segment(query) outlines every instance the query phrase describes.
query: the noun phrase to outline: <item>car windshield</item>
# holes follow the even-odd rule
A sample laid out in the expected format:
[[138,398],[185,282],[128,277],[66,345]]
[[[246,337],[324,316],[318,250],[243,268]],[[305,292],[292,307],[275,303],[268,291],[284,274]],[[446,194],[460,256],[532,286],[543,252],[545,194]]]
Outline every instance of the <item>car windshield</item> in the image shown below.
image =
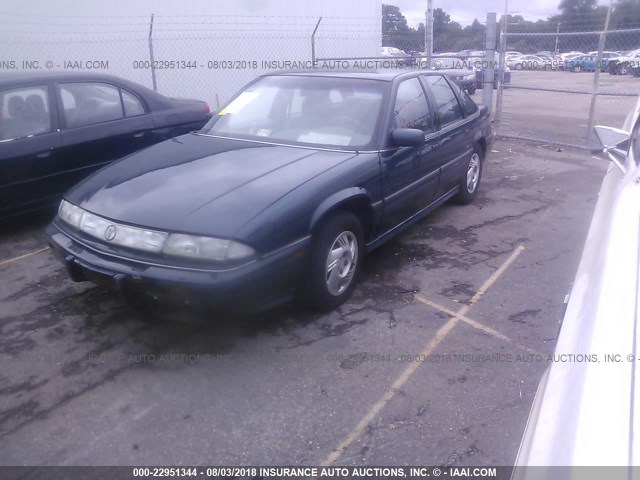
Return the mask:
[[387,82],[359,79],[294,75],[265,76],[242,91],[203,128],[202,132],[207,134],[255,140],[279,142],[312,146],[362,148],[373,142]]

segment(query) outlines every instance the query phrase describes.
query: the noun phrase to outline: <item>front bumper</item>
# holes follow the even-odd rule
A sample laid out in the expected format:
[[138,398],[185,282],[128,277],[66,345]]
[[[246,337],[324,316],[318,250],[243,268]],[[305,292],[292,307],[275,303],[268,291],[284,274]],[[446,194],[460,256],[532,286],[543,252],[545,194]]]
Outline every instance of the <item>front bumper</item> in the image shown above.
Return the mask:
[[120,294],[127,300],[145,300],[162,304],[193,305],[240,311],[258,311],[291,299],[295,293],[295,288],[306,264],[309,242],[306,238],[245,265],[230,270],[220,271],[154,264],[132,257],[116,257],[94,248],[66,231],[54,221],[45,229],[48,242],[54,254],[65,265],[72,281],[88,281],[105,286]]

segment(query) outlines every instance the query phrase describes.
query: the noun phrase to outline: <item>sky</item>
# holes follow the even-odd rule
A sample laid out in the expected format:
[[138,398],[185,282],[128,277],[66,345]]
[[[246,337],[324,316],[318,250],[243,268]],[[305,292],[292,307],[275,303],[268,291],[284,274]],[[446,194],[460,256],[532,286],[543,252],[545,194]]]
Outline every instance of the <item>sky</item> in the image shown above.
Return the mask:
[[[486,22],[486,12],[497,12],[498,18],[505,12],[505,0],[433,0],[433,8],[441,8],[450,15],[452,20],[457,22],[464,26],[471,24],[476,17],[482,23]],[[529,20],[545,19],[550,16],[559,13],[558,6],[561,0],[508,0],[508,13],[521,15]],[[415,26],[424,21],[425,12],[427,7],[427,0],[383,0],[384,3],[398,6],[407,20],[410,26]]]

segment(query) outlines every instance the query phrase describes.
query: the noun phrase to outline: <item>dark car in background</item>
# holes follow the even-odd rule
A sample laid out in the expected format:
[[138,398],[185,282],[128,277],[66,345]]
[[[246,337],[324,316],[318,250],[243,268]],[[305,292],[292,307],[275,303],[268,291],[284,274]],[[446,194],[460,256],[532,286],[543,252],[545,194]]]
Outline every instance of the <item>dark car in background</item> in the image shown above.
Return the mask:
[[632,71],[631,70],[640,66],[640,48],[635,50],[632,50],[618,56],[613,56],[609,58],[605,69],[612,75],[626,75]]
[[204,101],[169,98],[133,82],[110,75],[94,73],[4,73],[0,75],[0,219],[39,210],[56,204],[67,189],[91,173],[113,161],[161,141],[201,128],[210,118],[209,106]]
[[365,255],[450,199],[469,204],[476,197],[482,176],[483,161],[493,137],[488,108],[478,106],[456,84],[437,71],[384,71],[378,72],[282,72],[259,77],[238,93],[201,131],[183,135],[138,152],[101,170],[66,193],[53,223],[47,228],[49,243],[74,280],[106,283],[129,298],[146,298],[237,309],[262,309],[297,296],[309,305],[323,310],[337,307],[350,296]]
[[[483,88],[485,73],[488,69],[490,65],[488,63],[483,57],[470,57],[465,60],[466,64],[475,72],[476,84],[476,88],[479,89]],[[498,60],[496,58],[493,65],[494,71],[493,78],[493,85],[494,89],[497,88],[502,70],[499,66]],[[505,63],[503,81],[505,85],[511,83],[511,69]]]
[[432,60],[432,68],[446,74],[472,96],[476,90],[476,74],[472,67],[471,69],[463,58],[451,57],[434,57]]

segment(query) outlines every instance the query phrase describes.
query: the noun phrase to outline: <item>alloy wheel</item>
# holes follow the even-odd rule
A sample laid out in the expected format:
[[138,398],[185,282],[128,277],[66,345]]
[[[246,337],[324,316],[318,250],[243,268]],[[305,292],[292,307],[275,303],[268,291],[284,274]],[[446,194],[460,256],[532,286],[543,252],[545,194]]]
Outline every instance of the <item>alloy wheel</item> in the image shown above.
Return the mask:
[[466,180],[467,190],[469,193],[473,193],[478,185],[480,174],[480,158],[478,154],[474,153],[471,158],[468,167]]
[[326,263],[326,283],[327,289],[331,295],[337,296],[343,293],[349,286],[353,279],[358,260],[358,242],[354,233],[350,231],[344,231],[338,235],[330,248]]

